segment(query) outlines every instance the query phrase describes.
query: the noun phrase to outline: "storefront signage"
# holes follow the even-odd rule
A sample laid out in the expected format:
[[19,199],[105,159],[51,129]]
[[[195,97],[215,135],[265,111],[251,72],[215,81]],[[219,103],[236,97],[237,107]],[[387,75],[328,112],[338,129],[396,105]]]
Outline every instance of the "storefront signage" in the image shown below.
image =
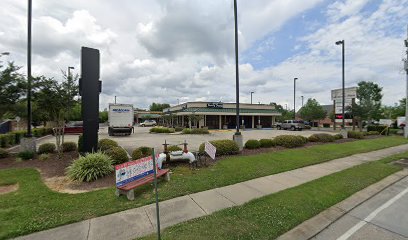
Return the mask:
[[213,103],[207,103],[207,107],[210,108],[223,108],[223,103],[217,102]]
[[[150,174],[153,174],[154,171],[153,166],[153,162],[152,155],[148,157],[144,158],[129,162],[128,162],[121,164],[115,166],[116,184],[117,188],[118,187],[122,186],[128,183],[144,177]],[[156,159],[159,155],[157,154]]]

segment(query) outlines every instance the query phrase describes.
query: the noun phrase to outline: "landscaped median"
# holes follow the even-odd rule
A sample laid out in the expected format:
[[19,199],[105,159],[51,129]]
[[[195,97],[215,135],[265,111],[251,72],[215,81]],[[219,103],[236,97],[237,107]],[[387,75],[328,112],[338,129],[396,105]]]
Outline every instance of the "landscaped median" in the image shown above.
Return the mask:
[[[124,198],[116,198],[114,194],[114,187],[107,189],[78,194],[66,194],[54,192],[47,188],[41,180],[40,175],[35,169],[2,169],[0,173],[0,185],[9,185],[18,183],[19,188],[16,192],[0,195],[0,239],[13,237],[103,215],[145,205],[154,201],[154,196],[151,186],[140,187],[135,191],[136,201],[128,201]],[[232,184],[264,176],[273,174],[359,153],[367,152],[408,143],[408,140],[401,137],[385,137],[374,139],[364,140],[338,144],[328,144],[299,149],[292,149],[247,156],[231,156],[217,162],[212,166],[195,171],[185,166],[172,167],[173,174],[171,182],[160,182],[159,187],[160,200],[170,199],[179,196]]]
[[[379,161],[367,163],[323,177],[305,184],[257,199],[240,206],[226,209],[207,216],[196,219],[170,227],[164,230],[161,235],[163,239],[274,239],[306,220],[312,217],[361,190],[375,183],[391,174],[401,170],[401,167],[388,164],[389,162],[403,158],[408,158],[408,152],[392,156]],[[157,239],[155,234],[153,234],[142,239]]]

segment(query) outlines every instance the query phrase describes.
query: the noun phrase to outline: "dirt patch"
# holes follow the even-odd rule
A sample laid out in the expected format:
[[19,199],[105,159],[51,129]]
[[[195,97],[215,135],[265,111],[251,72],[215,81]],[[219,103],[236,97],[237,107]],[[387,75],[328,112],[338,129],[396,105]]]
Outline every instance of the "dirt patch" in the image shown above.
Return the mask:
[[10,193],[18,190],[19,186],[18,184],[12,184],[14,185],[10,185],[0,186],[0,195]]

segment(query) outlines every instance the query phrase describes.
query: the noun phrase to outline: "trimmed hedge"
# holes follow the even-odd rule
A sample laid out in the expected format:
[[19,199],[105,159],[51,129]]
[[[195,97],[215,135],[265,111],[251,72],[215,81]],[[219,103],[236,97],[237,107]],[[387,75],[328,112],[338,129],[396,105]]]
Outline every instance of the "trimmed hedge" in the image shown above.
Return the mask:
[[67,174],[69,178],[73,180],[90,182],[107,175],[114,171],[112,164],[112,159],[107,155],[98,151],[97,153],[89,153],[82,157],[74,161],[67,169]]
[[261,139],[259,140],[260,144],[260,147],[263,148],[270,148],[276,146],[275,142],[271,139]]
[[[26,133],[25,129],[20,131],[15,131],[4,134],[0,134],[0,147],[4,148],[14,146],[12,145],[20,144],[21,140],[24,136]],[[32,131],[34,137],[40,137],[51,134],[52,132],[52,128],[33,128]]]
[[395,135],[398,134],[399,130],[400,129],[389,129],[389,134]]
[[333,142],[335,141],[335,137],[332,135],[324,133],[320,133],[318,134],[314,134],[310,136],[309,136],[308,140],[311,142]]
[[160,127],[154,127],[150,129],[149,132],[152,133],[174,133],[175,131],[175,129],[174,128]]
[[67,152],[76,151],[77,149],[77,144],[74,142],[64,142],[62,145],[62,150],[63,152]]
[[38,150],[38,154],[49,153],[51,153],[55,152],[56,148],[56,145],[53,143],[45,143],[41,145],[40,145]]
[[180,151],[183,149],[181,147],[174,145],[170,146],[166,149],[170,152],[175,151]]
[[134,151],[133,149],[132,156],[132,160],[136,160],[144,157],[150,156],[152,153],[152,148],[143,146],[138,148],[137,147]]
[[362,132],[352,131],[348,131],[347,133],[347,137],[350,138],[359,139],[363,139],[364,137],[364,133]]
[[299,147],[305,145],[308,141],[309,140],[305,137],[297,135],[282,135],[275,137],[273,140],[277,146],[280,146],[288,148],[292,148]]
[[24,151],[20,152],[16,155],[20,158],[24,160],[29,160],[34,158],[35,154],[34,152],[30,151]]
[[209,134],[209,133],[208,129],[204,129],[196,128],[192,129],[186,128],[182,130],[182,134]]
[[338,140],[343,139],[343,135],[341,134],[337,134],[335,135],[334,136],[335,140]]
[[252,139],[248,140],[245,144],[245,148],[250,149],[257,149],[261,147],[261,145],[259,141],[257,140]]
[[383,135],[387,135],[388,133],[388,131],[386,130],[388,127],[384,125],[370,125],[368,126],[367,127],[367,132],[372,132],[377,131],[379,133]]
[[[209,142],[216,147],[216,156],[227,155],[231,155],[238,154],[239,152],[239,148],[237,144],[232,140],[214,140]],[[199,151],[202,155],[204,152],[204,143],[202,143],[199,147]]]
[[364,134],[368,136],[375,135],[380,135],[380,132],[376,131],[369,131]]
[[9,156],[9,152],[7,150],[0,148],[0,159],[3,158],[5,158]]
[[5,148],[9,147],[15,144],[15,135],[11,133],[6,133],[8,134],[1,134],[0,137],[0,147]]
[[105,155],[106,154],[111,157],[112,161],[112,164],[115,165],[123,163],[129,161],[129,159],[126,150],[125,150],[121,147],[113,147],[105,151]]
[[116,141],[109,139],[102,139],[98,141],[98,149],[101,151],[105,151],[114,147],[118,147],[118,143]]
[[175,132],[179,132],[183,131],[184,127],[175,127]]

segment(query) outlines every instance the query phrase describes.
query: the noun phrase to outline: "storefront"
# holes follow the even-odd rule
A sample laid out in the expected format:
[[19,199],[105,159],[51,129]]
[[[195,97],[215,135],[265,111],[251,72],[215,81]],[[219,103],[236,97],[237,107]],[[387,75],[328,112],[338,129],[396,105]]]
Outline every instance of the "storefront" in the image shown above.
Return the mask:
[[[188,102],[162,110],[165,115],[174,119],[175,125],[186,127],[190,126],[199,128],[206,127],[210,129],[232,129],[236,128],[236,103],[207,102]],[[275,123],[276,116],[281,116],[281,114],[276,111],[274,106],[261,104],[247,104],[240,104],[240,117],[239,121],[241,126],[245,126],[245,128],[271,128]]]

